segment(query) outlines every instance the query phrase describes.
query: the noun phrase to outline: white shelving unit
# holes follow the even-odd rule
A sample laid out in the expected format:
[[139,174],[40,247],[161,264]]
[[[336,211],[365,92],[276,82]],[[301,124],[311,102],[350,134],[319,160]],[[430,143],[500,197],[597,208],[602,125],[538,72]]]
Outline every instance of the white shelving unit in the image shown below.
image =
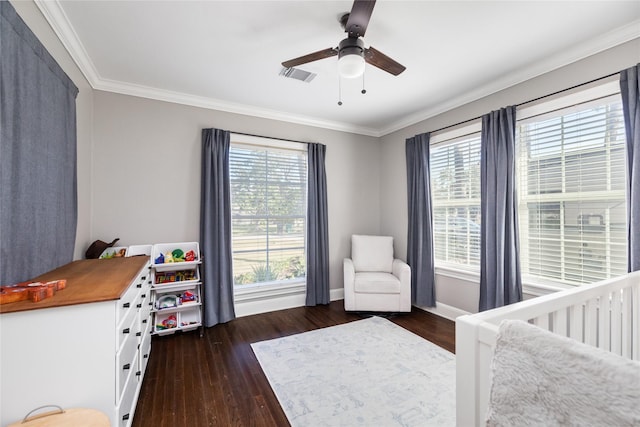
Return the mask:
[[[182,242],[178,243],[165,243],[153,245],[151,259],[152,274],[151,295],[153,324],[152,335],[163,335],[172,334],[178,331],[188,331],[202,327],[202,309],[200,267],[201,261],[198,242]],[[193,253],[193,260],[176,260],[174,254],[176,250],[182,251],[183,259],[187,259],[187,254]],[[169,258],[175,258],[170,262],[164,262]]]

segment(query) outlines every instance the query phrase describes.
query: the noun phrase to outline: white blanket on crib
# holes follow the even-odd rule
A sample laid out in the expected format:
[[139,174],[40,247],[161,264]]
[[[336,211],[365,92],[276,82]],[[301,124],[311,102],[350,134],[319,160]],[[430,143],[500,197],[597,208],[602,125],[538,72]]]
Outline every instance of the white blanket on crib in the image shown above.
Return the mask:
[[552,333],[522,321],[503,321],[500,326],[492,367],[493,380],[486,426],[640,426],[640,363],[613,354]]

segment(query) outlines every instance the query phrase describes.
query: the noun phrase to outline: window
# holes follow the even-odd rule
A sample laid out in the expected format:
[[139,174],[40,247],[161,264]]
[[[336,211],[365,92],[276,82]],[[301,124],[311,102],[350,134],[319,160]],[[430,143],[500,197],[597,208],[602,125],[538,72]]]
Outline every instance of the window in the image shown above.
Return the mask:
[[517,157],[521,265],[523,274],[533,278],[553,280],[568,284],[590,283],[626,273],[625,137],[622,110],[619,94],[601,98],[519,121],[517,132]]
[[[435,142],[430,151],[430,172],[434,225],[434,257],[436,262],[452,263],[457,265],[478,267],[480,260],[480,134],[478,130],[472,133],[439,142],[452,134],[439,135],[433,138]],[[474,125],[471,129],[475,130],[480,127]]]
[[233,135],[230,153],[230,167],[233,269],[235,286],[244,286],[254,284],[302,282],[306,274],[305,260],[306,204],[307,174],[307,157],[304,145],[284,142],[273,147],[276,142],[268,139],[242,137],[242,139],[269,145],[249,145],[234,142],[240,138]]

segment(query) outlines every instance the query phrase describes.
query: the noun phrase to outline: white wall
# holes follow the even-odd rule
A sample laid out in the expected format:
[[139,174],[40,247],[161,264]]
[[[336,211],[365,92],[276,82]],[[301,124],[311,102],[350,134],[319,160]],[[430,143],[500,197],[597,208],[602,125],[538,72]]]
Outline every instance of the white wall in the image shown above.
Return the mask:
[[83,258],[90,236],[91,204],[90,200],[91,188],[92,136],[93,120],[93,91],[84,76],[76,65],[33,1],[18,1],[12,0],[11,3],[17,12],[79,89],[76,101],[77,123],[77,172],[78,218],[74,259]]
[[[382,145],[380,158],[385,167],[381,168],[380,210],[381,214],[381,233],[395,236],[397,253],[406,260],[407,226],[407,200],[405,142],[407,138],[477,117],[505,106],[518,104],[610,74],[632,66],[640,62],[640,38],[568,65],[444,113],[387,135],[381,138]],[[447,272],[436,269],[436,297],[439,306],[468,312],[477,312],[479,293],[478,287],[479,276]]]
[[[406,260],[407,222],[406,178],[404,145],[406,138],[472,118],[504,106],[516,104],[566,88],[628,67],[640,62],[640,39],[629,42],[382,137],[375,138],[270,120],[179,105],[92,90],[84,77],[33,2],[12,0],[12,5],[79,88],[77,100],[78,174],[78,223],[74,258],[82,258],[87,247],[93,240],[120,237],[124,245],[166,241],[197,240],[199,219],[200,133],[202,128],[214,127],[261,135],[327,144],[327,169],[329,200],[330,280],[332,289],[342,288],[342,258],[350,254],[349,236],[354,233],[380,233],[394,236],[396,255]],[[478,298],[476,276],[437,270],[436,289],[439,305],[453,310],[474,311]]]
[[379,142],[377,138],[198,108],[100,91],[94,93],[94,150],[91,240],[97,239],[110,240],[119,236],[123,245],[199,240],[200,178],[201,129],[211,127],[271,137],[326,144],[326,165],[328,194],[330,277],[331,289],[342,288],[342,259],[350,254],[350,235],[354,233],[378,234],[380,226],[379,158]]

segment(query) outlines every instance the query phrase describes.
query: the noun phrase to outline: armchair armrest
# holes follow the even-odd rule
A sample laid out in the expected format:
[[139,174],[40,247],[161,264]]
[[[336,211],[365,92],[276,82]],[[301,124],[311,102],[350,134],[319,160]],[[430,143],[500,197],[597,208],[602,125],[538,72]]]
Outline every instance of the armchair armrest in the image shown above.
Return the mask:
[[411,271],[409,265],[403,261],[399,259],[394,259],[392,266],[392,274],[398,278],[402,284],[408,283],[410,286],[411,280]]
[[353,287],[353,283],[355,278],[355,268],[352,259],[348,258],[343,259],[344,281],[344,285],[346,290],[348,283],[351,287]]
[[348,258],[343,259],[344,281],[344,296],[345,310],[355,310],[355,300],[354,302],[355,294],[354,284],[355,278],[355,268],[352,259]]
[[411,277],[411,269],[409,265],[400,259],[394,259],[392,266],[392,274],[398,278],[400,282],[400,311],[411,311],[411,296],[412,292]]

